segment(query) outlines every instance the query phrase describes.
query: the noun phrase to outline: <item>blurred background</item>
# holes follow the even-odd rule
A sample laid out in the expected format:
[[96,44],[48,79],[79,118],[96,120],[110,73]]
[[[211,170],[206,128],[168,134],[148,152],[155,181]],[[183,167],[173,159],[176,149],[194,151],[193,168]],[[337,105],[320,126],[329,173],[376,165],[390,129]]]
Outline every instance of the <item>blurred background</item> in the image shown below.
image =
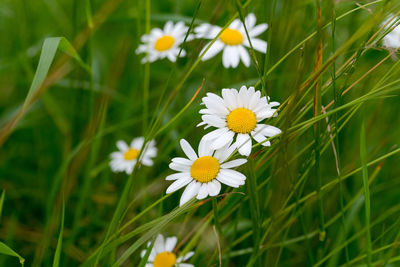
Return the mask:
[[[397,1],[322,1],[320,25],[317,21],[318,1],[274,0],[233,1],[103,0],[2,0],[0,6],[0,185],[4,195],[0,217],[0,240],[24,258],[27,266],[52,266],[60,229],[63,198],[65,203],[64,231],[60,266],[77,266],[85,262],[103,240],[127,179],[127,174],[113,174],[109,167],[109,154],[117,149],[115,143],[120,139],[130,142],[134,137],[146,135],[153,117],[159,115],[158,102],[165,103],[173,90],[183,82],[182,88],[174,97],[160,120],[163,126],[187,104],[204,81],[199,95],[184,113],[160,135],[155,138],[159,152],[153,167],[142,166],[135,175],[123,223],[133,218],[163,196],[169,184],[164,177],[172,172],[168,167],[171,157],[183,156],[178,140],[186,137],[195,148],[205,130],[198,128],[201,97],[207,92],[220,93],[221,88],[238,88],[242,85],[264,87],[272,101],[283,103],[280,115],[268,122],[284,130],[284,134],[269,148],[256,148],[251,158],[251,165],[242,169],[248,178],[253,176],[259,189],[254,202],[241,194],[231,194],[220,201],[220,223],[224,233],[220,238],[224,266],[351,266],[365,264],[368,248],[366,229],[371,231],[372,249],[372,262],[378,266],[399,264],[399,213],[400,159],[397,151],[400,138],[400,113],[398,53],[392,49],[382,47],[381,40],[385,33],[381,26],[386,17],[400,11]],[[194,70],[190,71],[206,41],[196,40],[183,44],[188,55],[175,63],[162,59],[147,66],[140,63],[142,56],[134,54],[147,27],[163,27],[166,21],[184,21],[189,27],[195,15],[193,27],[205,22],[223,26],[235,15],[239,8],[245,14],[254,12],[258,23],[269,23],[269,29],[259,37],[268,41],[268,54],[255,53],[259,62],[247,68],[241,63],[237,69],[223,69],[220,53],[211,59],[197,64]],[[211,202],[206,202],[166,224],[162,232],[166,236],[176,235],[182,243],[181,251],[188,243],[197,254],[189,261],[196,266],[219,266],[218,244],[213,229]],[[80,64],[58,49],[45,82],[32,99],[27,97],[42,51],[44,40],[50,37],[64,37],[75,49],[84,63]],[[125,230],[129,232],[168,213],[179,205],[180,191],[156,205]],[[366,228],[365,204],[360,146],[361,121],[365,121],[366,143],[366,158],[370,188],[370,229]],[[321,91],[321,109],[331,103],[326,110],[329,116],[319,119],[319,138],[315,136],[312,105],[314,87]],[[143,232],[104,255],[99,266],[110,266]],[[0,266],[19,266],[18,258],[0,255]],[[123,266],[139,266],[141,247],[125,262]],[[320,44],[322,48],[320,64],[316,58]],[[263,238],[261,242],[254,237],[254,228]],[[248,185],[235,191],[249,193]],[[313,76],[319,68],[324,69],[320,77]],[[253,208],[258,211],[257,221],[251,213]],[[146,12],[150,12],[150,25],[146,23]],[[143,95],[148,82],[148,100]],[[223,186],[223,192],[233,191]],[[384,87],[378,94],[373,90]],[[320,197],[316,193],[322,185]],[[332,20],[335,27],[332,35]]]

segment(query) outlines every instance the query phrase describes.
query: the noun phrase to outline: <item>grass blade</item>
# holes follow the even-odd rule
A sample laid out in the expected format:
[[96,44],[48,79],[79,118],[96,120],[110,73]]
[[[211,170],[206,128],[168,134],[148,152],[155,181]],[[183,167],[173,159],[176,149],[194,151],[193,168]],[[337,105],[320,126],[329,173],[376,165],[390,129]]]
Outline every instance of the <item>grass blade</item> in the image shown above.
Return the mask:
[[364,189],[365,203],[365,216],[367,247],[367,265],[370,267],[372,260],[372,246],[371,242],[370,221],[371,221],[370,214],[370,195],[368,179],[367,156],[366,143],[365,120],[362,121],[360,136],[360,154],[362,169],[362,173]]
[[56,251],[54,257],[53,263],[53,267],[58,267],[60,262],[60,258],[62,249],[62,244],[63,236],[64,224],[65,208],[65,204],[63,200],[62,210],[62,214],[61,221],[60,231],[58,239]]
[[23,258],[17,253],[5,244],[4,243],[0,241],[0,254],[7,255],[19,258],[19,260],[22,266],[24,266],[25,259]]

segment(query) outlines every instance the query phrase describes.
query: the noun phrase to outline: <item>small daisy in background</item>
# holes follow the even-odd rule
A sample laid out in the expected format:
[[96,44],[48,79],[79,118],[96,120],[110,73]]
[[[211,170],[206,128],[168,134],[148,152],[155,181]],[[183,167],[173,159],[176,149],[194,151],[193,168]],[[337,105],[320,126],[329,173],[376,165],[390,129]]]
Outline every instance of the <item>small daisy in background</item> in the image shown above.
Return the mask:
[[[151,251],[149,256],[148,261],[144,267],[175,267],[173,266],[182,267],[194,267],[194,265],[186,263],[182,263],[194,255],[193,251],[189,252],[185,255],[178,257],[173,251],[176,245],[177,241],[177,237],[172,237],[164,238],[164,235],[159,234],[156,239],[153,247]],[[143,258],[148,250],[143,250],[141,253],[141,257]],[[149,247],[151,243],[149,242],[147,246]]]
[[394,24],[398,25],[394,27],[395,28],[383,37],[383,46],[396,49],[400,47],[400,32],[399,17],[393,18],[393,14],[390,17],[383,22],[382,26],[386,24],[385,30],[392,28]]
[[[144,137],[140,137],[133,139],[129,147],[125,141],[119,140],[116,144],[119,150],[115,152],[111,153],[111,159],[110,166],[113,172],[121,172],[125,171],[128,175],[132,173],[133,169],[137,163],[139,154],[144,142]],[[156,141],[152,140],[146,143],[144,150],[139,161],[142,164],[148,166],[153,166],[153,159],[157,154],[157,149],[155,146],[155,142]]]
[[270,146],[270,142],[265,140],[269,138],[281,133],[281,130],[273,126],[258,123],[263,120],[277,115],[277,110],[272,108],[281,105],[277,102],[269,102],[265,96],[261,97],[261,91],[255,91],[254,87],[247,88],[243,85],[240,90],[234,89],[222,89],[222,97],[212,93],[207,93],[207,96],[202,98],[202,102],[207,108],[200,110],[202,121],[198,126],[206,125],[205,128],[212,127],[216,127],[217,129],[207,134],[203,138],[208,141],[211,141],[211,149],[219,149],[231,143],[236,135],[236,141],[233,145],[241,155],[249,156],[252,149],[251,137],[256,141],[260,143],[264,146]]
[[[246,67],[250,67],[250,57],[245,47],[250,48],[250,44],[246,34],[245,28],[240,19],[235,19],[221,34],[207,51],[202,58],[202,61],[208,60],[217,54],[222,50],[223,51],[222,60],[224,68],[236,68],[239,64],[240,59]],[[266,53],[267,45],[266,41],[256,38],[256,37],[268,29],[268,25],[264,23],[262,24],[256,25],[256,18],[254,14],[250,13],[245,19],[245,23],[249,36],[251,44],[254,49],[262,53]],[[213,40],[218,34],[221,31],[222,27],[211,25],[206,23],[199,26],[194,29],[196,38],[201,38]],[[210,44],[210,41],[199,54],[201,55]]]
[[210,148],[209,143],[203,139],[199,142],[198,156],[191,146],[186,140],[181,139],[180,144],[183,151],[189,159],[178,157],[173,159],[169,166],[173,170],[178,171],[178,173],[172,174],[166,177],[166,180],[175,180],[166,190],[167,194],[174,192],[187,185],[180,199],[180,207],[195,196],[200,200],[206,198],[208,195],[215,196],[221,191],[221,183],[236,188],[244,184],[247,177],[240,172],[230,169],[239,166],[247,162],[247,159],[236,159],[231,161],[225,162],[234,151],[236,149],[228,143],[217,150]]
[[[188,30],[188,28],[183,22],[179,22],[174,25],[174,23],[170,21],[165,23],[164,29],[157,28],[153,28],[149,34],[141,37],[142,44],[137,48],[136,53],[139,54],[144,53],[148,54],[142,59],[142,63],[151,62],[161,59],[168,58],[170,61],[175,62],[178,56],[180,50],[180,46],[184,40],[186,34]],[[186,53],[183,49],[179,57],[182,57],[186,55]]]

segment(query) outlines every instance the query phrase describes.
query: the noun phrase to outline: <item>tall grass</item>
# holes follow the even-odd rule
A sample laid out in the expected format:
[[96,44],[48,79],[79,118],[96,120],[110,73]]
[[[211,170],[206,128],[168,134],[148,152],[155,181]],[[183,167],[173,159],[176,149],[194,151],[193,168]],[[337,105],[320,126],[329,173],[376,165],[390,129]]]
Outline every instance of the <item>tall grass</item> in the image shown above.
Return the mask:
[[[230,1],[155,1],[91,0],[27,1],[18,0],[0,2],[0,185],[3,193],[0,198],[0,266],[144,266],[149,253],[141,260],[140,253],[148,243],[152,246],[158,233],[179,238],[176,252],[196,252],[189,262],[197,266],[395,266],[400,263],[399,233],[400,138],[399,100],[398,93],[400,88],[398,50],[382,47],[382,38],[397,21],[382,24],[390,14],[400,15],[400,4],[395,1],[326,1],[264,0]],[[171,158],[183,155],[178,141],[185,137],[195,148],[205,132],[198,127],[201,97],[208,92],[219,94],[222,88],[238,88],[242,85],[253,86],[281,104],[277,117],[266,122],[282,129],[282,134],[270,139],[273,145],[267,148],[255,143],[247,165],[238,169],[248,177],[245,185],[237,189],[223,187],[220,195],[200,201],[192,200],[179,208],[181,191],[165,195],[169,182],[164,178],[173,172],[167,168]],[[266,55],[249,48],[253,64],[248,68],[241,64],[237,69],[223,69],[220,54],[210,60],[202,61],[200,51],[207,43],[200,40],[183,42],[187,55],[174,63],[167,60],[141,64],[141,56],[134,54],[142,35],[170,20],[183,21],[191,28],[206,22],[226,27],[235,19],[243,20],[250,11],[256,14],[258,23],[267,22],[270,28],[260,37],[268,42]],[[152,167],[137,166],[131,175],[112,173],[109,167],[109,154],[116,149],[115,142],[121,139],[128,141],[137,136],[145,136],[146,140],[156,139],[159,152]]]

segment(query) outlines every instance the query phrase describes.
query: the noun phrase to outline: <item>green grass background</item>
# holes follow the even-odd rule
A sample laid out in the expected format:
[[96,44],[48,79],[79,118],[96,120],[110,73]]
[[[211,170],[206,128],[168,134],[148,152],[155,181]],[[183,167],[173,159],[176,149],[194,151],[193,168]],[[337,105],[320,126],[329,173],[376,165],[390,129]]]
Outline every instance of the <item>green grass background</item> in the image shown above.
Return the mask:
[[[398,1],[309,0],[188,1],[146,0],[131,1],[117,0],[2,0],[0,6],[0,187],[4,191],[0,203],[0,253],[0,266],[20,266],[18,256],[24,258],[26,266],[139,266],[140,250],[159,233],[179,237],[179,252],[194,250],[196,254],[189,262],[196,266],[354,266],[398,266],[400,262],[400,190],[400,135],[399,62],[396,50],[382,48],[381,39],[387,31],[380,25],[388,15],[400,12]],[[279,116],[267,122],[282,129],[283,133],[267,148],[254,147],[248,164],[238,169],[247,176],[246,185],[236,190],[224,187],[221,193],[228,193],[212,201],[192,202],[177,209],[182,191],[164,196],[169,183],[163,178],[172,172],[168,167],[171,158],[183,155],[178,140],[185,137],[196,147],[205,130],[198,128],[201,97],[207,92],[220,93],[221,88],[238,88],[242,85],[255,86],[282,104]],[[140,36],[153,27],[162,27],[167,20],[180,21],[193,26],[206,22],[223,26],[236,17],[244,16],[251,12],[256,13],[258,23],[269,23],[269,29],[261,37],[268,42],[268,54],[254,53],[256,59],[250,68],[223,69],[220,54],[204,63],[197,60],[205,41],[195,40],[183,45],[188,55],[175,63],[164,60],[142,66],[135,50],[140,42]],[[127,141],[142,135],[155,139],[159,152],[153,167],[142,166],[130,176],[112,173],[108,166],[109,154],[116,149],[115,142],[120,139]],[[326,113],[320,110],[329,104]]]

